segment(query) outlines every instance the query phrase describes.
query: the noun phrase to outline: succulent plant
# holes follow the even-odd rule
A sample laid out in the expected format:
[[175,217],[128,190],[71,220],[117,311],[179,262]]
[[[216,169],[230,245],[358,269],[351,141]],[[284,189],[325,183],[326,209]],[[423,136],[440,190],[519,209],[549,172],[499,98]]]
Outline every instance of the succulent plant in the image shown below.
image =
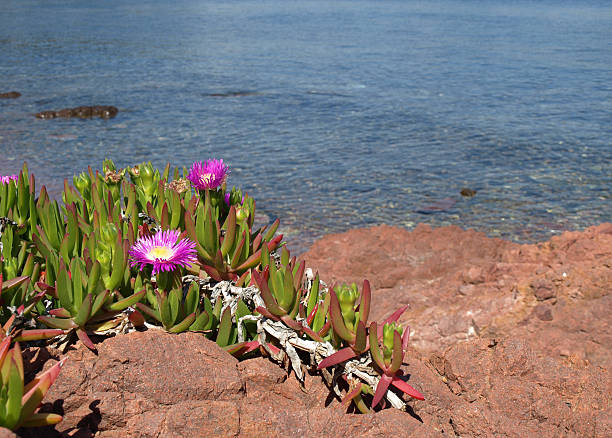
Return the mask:
[[[120,312],[137,303],[146,293],[145,289],[124,298],[117,291],[105,288],[105,283],[102,278],[102,269],[99,261],[84,260],[75,256],[68,265],[60,258],[58,272],[54,287],[46,284],[45,289],[47,293],[57,298],[61,307],[52,309],[49,314],[39,316],[38,320],[49,327],[60,329],[75,333],[84,345],[91,349],[96,350],[95,346],[87,334],[88,331],[102,332],[115,326],[120,322],[113,318]],[[112,284],[117,284],[113,280]]]
[[14,347],[10,350],[11,338],[6,336],[0,343],[0,379],[1,383],[0,394],[0,426],[10,429],[15,430],[21,427],[32,427],[56,424],[62,420],[62,416],[51,413],[41,413],[35,412],[52,383],[57,379],[64,360],[60,361],[45,372],[35,378],[24,386],[24,370],[21,352],[19,344],[15,343]]
[[236,207],[232,205],[224,222],[220,226],[219,215],[219,208],[214,205],[211,193],[207,189],[204,196],[203,203],[201,198],[193,212],[188,210],[185,213],[185,227],[190,238],[195,242],[199,260],[202,267],[209,276],[218,281],[227,280],[234,280],[240,284],[244,283],[249,270],[260,265],[263,246],[268,251],[274,251],[282,240],[282,235],[274,237],[279,221],[275,222],[267,232],[265,227],[252,233],[250,227],[253,221],[251,213],[248,219],[238,225],[236,213]]
[[369,347],[366,329],[367,320],[369,315],[371,296],[370,283],[365,279],[363,285],[361,295],[358,291],[355,283],[350,286],[344,285],[339,286],[337,294],[332,287],[329,292],[331,300],[330,303],[330,310],[331,322],[334,332],[339,337],[349,345],[341,349],[334,354],[328,357],[319,363],[318,369],[329,367],[353,358],[367,351]]
[[[403,392],[412,397],[420,400],[424,399],[423,395],[402,379],[402,373],[400,369],[404,359],[408,343],[410,330],[408,327],[402,334],[403,328],[395,322],[388,322],[383,324],[380,331],[376,322],[372,322],[369,328],[370,351],[373,359],[379,369],[382,373],[376,389],[372,403],[372,407],[376,407],[382,399],[391,384]],[[382,351],[379,343],[382,339]]]

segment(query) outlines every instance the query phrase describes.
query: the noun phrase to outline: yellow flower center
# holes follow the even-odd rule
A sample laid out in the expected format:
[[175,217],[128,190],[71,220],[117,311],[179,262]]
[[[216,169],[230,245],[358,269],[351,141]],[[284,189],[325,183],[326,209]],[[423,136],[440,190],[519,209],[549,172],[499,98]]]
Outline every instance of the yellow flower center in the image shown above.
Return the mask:
[[208,185],[214,180],[214,175],[210,173],[208,173],[201,176],[200,177],[201,184]]
[[173,251],[171,249],[166,246],[154,246],[149,253],[150,256],[155,259],[168,259],[173,255]]

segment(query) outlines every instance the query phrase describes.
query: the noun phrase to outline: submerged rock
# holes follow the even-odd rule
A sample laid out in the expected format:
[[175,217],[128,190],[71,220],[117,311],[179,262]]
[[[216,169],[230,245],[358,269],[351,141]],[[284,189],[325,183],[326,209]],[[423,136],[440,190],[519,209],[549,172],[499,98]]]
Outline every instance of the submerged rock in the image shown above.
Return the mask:
[[12,91],[10,92],[0,93],[0,99],[13,99],[17,98],[21,96],[21,93],[20,93],[16,91]]
[[79,106],[81,107],[67,108],[55,111],[45,111],[35,114],[36,117],[41,119],[64,118],[69,118],[73,117],[80,118],[87,118],[98,117],[107,119],[115,117],[118,112],[117,108],[113,106]]

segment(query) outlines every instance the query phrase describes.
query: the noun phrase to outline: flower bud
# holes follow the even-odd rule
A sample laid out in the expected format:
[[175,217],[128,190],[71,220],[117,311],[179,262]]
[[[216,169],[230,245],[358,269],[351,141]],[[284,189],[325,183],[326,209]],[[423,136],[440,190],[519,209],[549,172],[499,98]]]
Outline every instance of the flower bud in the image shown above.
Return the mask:
[[91,186],[91,181],[90,176],[84,172],[79,175],[73,177],[73,181],[74,185],[79,191],[83,196],[87,196],[86,194],[90,192]]
[[116,226],[110,222],[101,227],[100,232],[100,236],[102,241],[109,246],[113,246],[117,239],[118,232]]

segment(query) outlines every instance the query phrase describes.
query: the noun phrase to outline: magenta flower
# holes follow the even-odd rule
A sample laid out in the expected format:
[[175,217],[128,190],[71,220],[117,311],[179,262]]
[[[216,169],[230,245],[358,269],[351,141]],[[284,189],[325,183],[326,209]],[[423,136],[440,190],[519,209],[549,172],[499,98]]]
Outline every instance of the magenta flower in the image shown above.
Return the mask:
[[15,181],[17,184],[18,176],[16,175],[9,175],[5,176],[0,176],[0,183],[4,184],[8,184],[11,180]]
[[209,189],[216,189],[224,183],[226,178],[229,173],[228,167],[224,165],[223,160],[212,159],[201,162],[195,162],[192,167],[187,177],[195,188],[200,190]]
[[196,260],[196,256],[195,243],[190,240],[185,238],[177,242],[180,234],[179,230],[160,231],[152,236],[147,236],[139,238],[132,247],[129,252],[130,258],[130,263],[132,267],[139,265],[141,272],[147,264],[153,265],[153,275],[163,271],[167,272],[175,270],[179,266],[191,266]]

